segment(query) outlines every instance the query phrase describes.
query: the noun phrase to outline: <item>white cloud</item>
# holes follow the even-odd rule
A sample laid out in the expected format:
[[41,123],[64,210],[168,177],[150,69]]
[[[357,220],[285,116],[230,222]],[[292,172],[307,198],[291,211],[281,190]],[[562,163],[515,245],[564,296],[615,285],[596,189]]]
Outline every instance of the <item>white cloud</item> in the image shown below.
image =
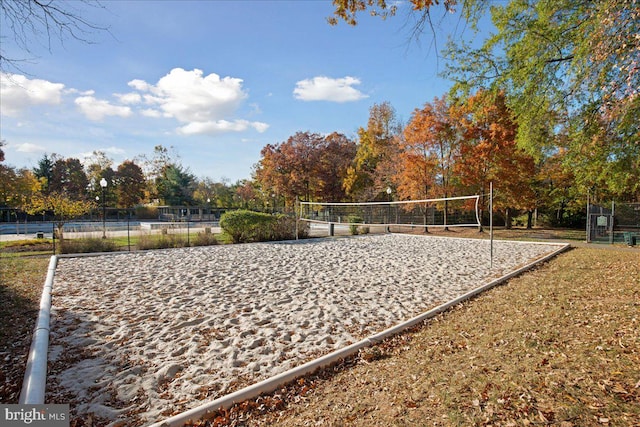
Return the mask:
[[123,104],[137,104],[141,102],[142,98],[140,94],[135,92],[129,92],[131,93],[121,94],[114,94],[115,97]]
[[141,111],[141,114],[146,117],[157,118],[162,117],[162,113],[158,110],[150,109],[145,109]]
[[169,117],[174,118],[185,125],[179,128],[178,132],[185,135],[198,134],[207,134],[229,132],[240,132],[252,128],[263,133],[268,124],[232,119],[242,103],[248,96],[242,86],[243,80],[238,78],[228,77],[222,78],[214,73],[205,76],[202,70],[196,69],[189,71],[179,68],[174,68],[154,85],[138,79],[129,82],[129,86],[141,92],[142,100],[151,107],[141,113],[148,117]]
[[129,86],[140,91],[148,91],[153,87],[144,81],[139,79],[134,79],[128,83]]
[[15,151],[19,152],[28,153],[35,153],[42,152],[46,151],[46,148],[42,146],[36,144],[28,143],[24,143],[16,145]]
[[217,120],[219,121],[196,122],[192,122],[178,129],[179,133],[184,135],[203,134],[217,134],[229,132],[241,132],[252,128],[261,133],[267,130],[269,126],[268,124],[260,122],[251,122],[244,120],[226,121],[228,120]]
[[296,99],[307,101],[328,101],[342,103],[356,101],[369,97],[352,86],[358,85],[362,82],[357,78],[349,76],[335,79],[323,76],[319,76],[311,79],[300,80],[296,83],[296,87],[293,92]]
[[13,74],[0,73],[0,110],[2,115],[13,116],[17,116],[23,111],[33,106],[40,105],[57,105],[61,103],[61,98],[64,87],[64,84],[51,82],[39,79],[29,79],[25,76]]
[[270,125],[266,123],[260,122],[255,122],[251,123],[251,126],[260,133],[262,133],[266,131],[269,127]]
[[75,103],[86,117],[94,121],[99,121],[108,116],[128,117],[132,115],[132,111],[130,107],[126,106],[120,106],[111,104],[107,101],[98,99],[92,96],[83,96],[75,99]]

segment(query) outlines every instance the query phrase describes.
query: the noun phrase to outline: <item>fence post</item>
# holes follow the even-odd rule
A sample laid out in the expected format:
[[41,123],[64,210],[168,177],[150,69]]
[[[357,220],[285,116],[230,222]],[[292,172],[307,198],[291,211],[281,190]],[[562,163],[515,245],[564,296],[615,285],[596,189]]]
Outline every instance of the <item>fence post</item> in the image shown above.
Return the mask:
[[128,246],[128,250],[130,253],[131,249],[130,234],[130,213],[129,216],[127,218],[127,230]]
[[591,201],[589,197],[589,190],[587,190],[587,243],[591,243]]
[[57,254],[56,253],[55,228],[55,222],[52,222],[52,232],[53,250],[53,255]]
[[614,238],[614,231],[615,211],[615,201],[612,201],[611,217],[610,232],[610,244],[613,244],[615,239]]

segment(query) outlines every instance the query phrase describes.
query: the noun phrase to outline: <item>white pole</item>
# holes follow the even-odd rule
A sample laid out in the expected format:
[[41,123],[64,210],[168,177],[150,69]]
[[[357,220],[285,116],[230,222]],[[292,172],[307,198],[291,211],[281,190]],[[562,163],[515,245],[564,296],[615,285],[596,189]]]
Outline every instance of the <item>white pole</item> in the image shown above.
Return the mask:
[[[294,205],[294,214],[295,226],[296,240],[300,239],[299,238],[298,219],[298,207],[299,201],[298,203],[298,198],[296,195]],[[300,219],[302,216],[302,212],[301,203],[300,206]]]
[[490,198],[489,203],[490,225],[490,269],[492,269],[493,265],[493,184],[494,183],[490,182]]

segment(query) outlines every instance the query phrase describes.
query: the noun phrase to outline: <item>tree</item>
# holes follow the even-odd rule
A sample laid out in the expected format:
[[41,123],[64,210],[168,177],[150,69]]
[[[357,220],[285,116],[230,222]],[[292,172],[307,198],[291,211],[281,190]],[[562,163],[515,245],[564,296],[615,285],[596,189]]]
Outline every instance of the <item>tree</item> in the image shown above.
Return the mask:
[[284,197],[286,206],[292,206],[297,196],[306,200],[342,200],[345,196],[342,186],[342,182],[355,151],[355,144],[342,134],[334,133],[324,137],[317,133],[303,132],[298,132],[286,141],[279,144],[265,146],[261,152],[262,157],[256,168],[256,178],[264,192]]
[[173,146],[167,148],[161,145],[154,146],[154,153],[152,158],[150,159],[145,155],[138,156],[134,161],[142,167],[147,186],[147,193],[146,198],[150,199],[159,198],[159,190],[156,185],[159,180],[162,176],[166,168],[172,165],[180,165],[180,157]]
[[[361,127],[358,131],[358,144],[355,158],[348,170],[344,183],[344,187],[348,195],[357,200],[364,201],[377,199],[386,200],[385,189],[392,184],[393,178],[391,169],[383,161],[395,158],[397,147],[396,140],[402,129],[396,117],[395,109],[387,101],[381,104],[374,104],[370,110],[370,115],[366,129]],[[389,175],[383,172],[388,171]]]
[[257,201],[259,198],[258,192],[255,185],[255,182],[248,180],[242,180],[237,182],[235,186],[235,193],[237,197],[240,207],[247,209],[254,209],[258,208]]
[[195,191],[196,180],[195,176],[187,169],[178,164],[169,164],[163,170],[160,175],[156,180],[156,185],[160,199],[164,201],[165,204],[175,206],[185,205],[189,206],[194,204],[193,192]]
[[479,91],[467,99],[464,104],[459,104],[451,109],[453,121],[459,124],[464,135],[454,169],[462,184],[471,192],[483,195],[481,199],[481,214],[486,208],[486,196],[489,191],[489,185],[493,180],[497,191],[493,206],[505,213],[505,222],[509,225],[511,211],[516,208],[529,208],[528,201],[534,199],[531,188],[532,178],[534,174],[534,159],[516,146],[517,125],[512,119],[512,113],[507,106],[504,94],[485,91]]
[[0,140],[0,162],[3,162],[5,159],[5,155],[3,149],[2,151],[2,147],[5,145],[5,141],[4,140]]
[[[417,199],[450,197],[454,190],[454,163],[459,154],[462,137],[462,130],[457,127],[450,115],[450,107],[445,98],[434,98],[433,103],[426,103],[422,109],[416,109],[413,113],[410,121],[405,128],[400,158],[402,166],[398,175],[400,183],[398,190],[401,197]],[[446,200],[443,209],[446,224],[449,207]]]
[[82,200],[86,198],[89,185],[89,181],[80,160],[76,158],[70,158],[66,159],[59,159],[54,162],[51,171],[51,179],[48,186],[48,191],[61,194],[64,193],[75,200]]
[[455,184],[454,168],[453,167],[455,160],[458,155],[462,141],[462,132],[451,117],[449,104],[444,96],[440,98],[435,97],[432,103],[426,103],[422,109],[416,109],[404,131],[404,138],[407,144],[424,144],[423,150],[435,159],[436,175],[435,187],[431,194],[435,197],[448,197],[452,195]]
[[119,165],[115,174],[117,205],[124,208],[131,208],[143,201],[145,185],[144,176],[141,168],[132,161],[127,160]]
[[584,197],[580,195],[575,182],[575,176],[570,168],[566,166],[566,162],[565,158],[567,154],[566,149],[560,148],[555,152],[546,157],[541,164],[539,172],[538,184],[536,188],[539,191],[541,199],[548,212],[551,225],[558,226],[567,226],[576,225],[571,223],[571,219],[574,213],[584,210]]
[[34,174],[42,183],[43,192],[48,193],[49,189],[49,183],[51,182],[53,174],[53,166],[54,162],[57,158],[57,155],[54,154],[50,157],[45,153],[42,159],[38,160],[38,166],[33,169]]
[[347,175],[347,171],[355,156],[357,148],[355,142],[348,138],[342,134],[334,132],[325,137],[319,164],[318,165],[316,178],[318,181],[319,187],[316,192],[316,196],[326,201],[344,201],[347,197],[343,183]]
[[85,159],[85,164],[86,174],[89,182],[95,186],[97,185],[104,174],[103,171],[110,169],[112,170],[113,160],[107,156],[105,152],[99,150],[95,150],[89,157]]
[[637,126],[640,113],[640,68],[637,63],[640,52],[637,36],[640,32],[640,10],[635,1],[619,0],[585,1],[581,0],[548,1],[538,0],[513,0],[504,5],[495,5],[491,8],[493,21],[498,31],[479,48],[473,49],[464,44],[448,49],[449,67],[447,75],[456,80],[456,90],[468,91],[483,88],[506,91],[507,102],[519,126],[517,143],[539,159],[561,133],[568,137],[563,140],[580,185],[589,189],[588,181],[594,174],[608,177],[605,184],[613,194],[624,197],[640,192],[637,160],[640,156],[640,133]]
[[283,195],[287,204],[291,206],[298,196],[306,200],[311,200],[313,196],[312,186],[316,186],[317,182],[314,178],[314,169],[319,164],[320,152],[319,148],[323,139],[319,134],[307,132],[298,132],[286,141],[275,145],[269,144],[261,150],[261,159],[256,169],[256,177],[261,186],[267,191],[271,191]]
[[[53,35],[62,43],[69,38],[90,44],[90,35],[97,31],[108,31],[107,27],[100,26],[83,17],[81,7],[103,8],[98,1],[88,0],[81,0],[77,2],[59,2],[32,0],[1,0],[0,5],[2,20],[0,24],[10,35],[3,34],[3,38],[11,38],[16,47],[28,57],[33,55],[33,44],[45,42],[50,52]],[[8,71],[8,69],[20,70],[19,64],[27,58],[8,57],[1,47],[4,41],[0,46],[0,71]]]
[[[336,25],[339,21],[343,21],[351,25],[357,25],[357,15],[366,12],[373,16],[379,16],[383,19],[395,15],[397,11],[397,2],[388,2],[384,0],[333,0],[333,4],[335,8],[332,17],[328,18],[328,22],[332,25]],[[412,10],[421,14],[417,22],[417,30],[421,29],[425,22],[430,22],[430,14],[431,7],[440,3],[440,0],[409,0],[412,5]],[[455,0],[445,0],[442,2],[446,11],[452,11],[458,2]]]
[[52,212],[54,216],[54,220],[56,224],[56,237],[62,241],[64,237],[63,232],[64,223],[69,220],[83,215],[88,213],[95,209],[95,202],[87,200],[78,200],[71,197],[66,193],[61,193],[53,192],[47,195],[41,194],[36,195],[24,208],[26,212],[32,215],[39,214],[46,212]]

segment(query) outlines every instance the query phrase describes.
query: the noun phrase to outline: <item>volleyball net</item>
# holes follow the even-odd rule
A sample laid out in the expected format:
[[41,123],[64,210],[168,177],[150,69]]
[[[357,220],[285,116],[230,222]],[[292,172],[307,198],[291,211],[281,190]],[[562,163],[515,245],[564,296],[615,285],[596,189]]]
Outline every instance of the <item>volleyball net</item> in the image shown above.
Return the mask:
[[371,226],[375,225],[394,226],[454,227],[480,227],[480,195],[418,200],[379,202],[343,203],[313,202],[300,202],[300,220],[315,223],[356,225]]

